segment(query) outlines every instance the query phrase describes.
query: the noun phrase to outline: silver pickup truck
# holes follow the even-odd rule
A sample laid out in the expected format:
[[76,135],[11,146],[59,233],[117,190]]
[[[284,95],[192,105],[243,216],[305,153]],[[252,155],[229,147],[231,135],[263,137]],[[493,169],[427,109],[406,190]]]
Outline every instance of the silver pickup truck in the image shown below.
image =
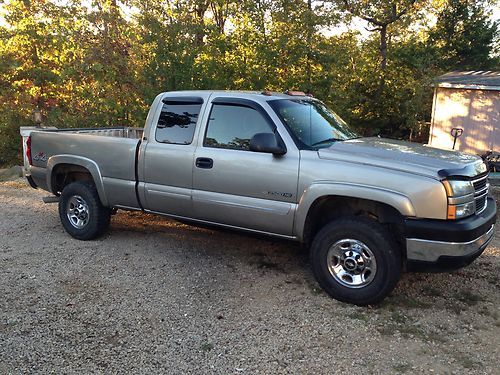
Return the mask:
[[313,272],[322,288],[335,299],[359,305],[374,304],[382,300],[397,284],[402,271],[455,269],[467,265],[482,253],[492,238],[496,214],[496,203],[488,194],[489,189],[487,168],[479,157],[410,143],[379,138],[360,138],[343,120],[320,101],[298,92],[279,93],[265,92],[184,91],[162,93],[155,98],[143,129],[125,128],[46,130],[32,132],[26,142],[27,178],[32,187],[46,190],[58,197],[60,219],[66,231],[79,240],[90,240],[102,234],[109,225],[111,213],[116,209],[137,210],[164,215],[183,221],[221,226],[299,241],[309,246]]

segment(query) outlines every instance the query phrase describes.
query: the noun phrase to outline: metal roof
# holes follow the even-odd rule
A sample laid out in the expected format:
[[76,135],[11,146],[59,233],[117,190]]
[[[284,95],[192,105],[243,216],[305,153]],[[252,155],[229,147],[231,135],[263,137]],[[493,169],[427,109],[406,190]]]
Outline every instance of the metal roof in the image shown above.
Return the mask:
[[500,91],[500,71],[453,71],[437,77],[434,81],[437,87],[459,88],[468,89]]
[[209,95],[216,94],[217,96],[238,97],[236,98],[252,99],[258,101],[266,102],[279,99],[299,99],[316,100],[314,97],[306,94],[302,95],[300,91],[292,91],[292,94],[283,93],[266,90],[262,91],[234,90],[183,90],[179,91],[169,91],[161,93],[169,96],[178,95],[184,96],[189,95]]

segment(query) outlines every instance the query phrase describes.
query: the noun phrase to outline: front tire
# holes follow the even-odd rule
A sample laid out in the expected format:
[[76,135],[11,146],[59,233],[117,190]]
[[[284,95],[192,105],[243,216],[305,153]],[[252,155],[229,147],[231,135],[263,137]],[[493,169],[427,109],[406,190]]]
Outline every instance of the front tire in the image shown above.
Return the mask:
[[346,217],[334,220],[321,229],[315,237],[311,247],[311,261],[313,272],[320,286],[332,297],[337,300],[358,305],[367,305],[379,303],[394,289],[401,275],[401,255],[392,237],[385,227],[373,220],[363,217]]
[[101,204],[96,187],[93,183],[84,181],[78,181],[67,185],[63,190],[59,202],[59,214],[61,222],[65,230],[73,237],[80,240],[89,240],[97,238],[105,232],[109,225],[110,221],[111,210]]

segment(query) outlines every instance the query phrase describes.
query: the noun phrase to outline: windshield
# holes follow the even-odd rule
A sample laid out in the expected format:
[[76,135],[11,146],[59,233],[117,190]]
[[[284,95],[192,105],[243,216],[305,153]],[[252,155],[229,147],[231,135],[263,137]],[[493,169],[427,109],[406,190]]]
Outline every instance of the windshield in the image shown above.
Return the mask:
[[335,113],[329,109],[322,103],[316,100],[306,99],[284,99],[269,102],[270,105],[282,120],[288,127],[298,141],[299,140],[305,147],[316,148],[327,147],[336,141],[341,141],[358,137],[357,133],[350,129],[349,125],[344,121]]

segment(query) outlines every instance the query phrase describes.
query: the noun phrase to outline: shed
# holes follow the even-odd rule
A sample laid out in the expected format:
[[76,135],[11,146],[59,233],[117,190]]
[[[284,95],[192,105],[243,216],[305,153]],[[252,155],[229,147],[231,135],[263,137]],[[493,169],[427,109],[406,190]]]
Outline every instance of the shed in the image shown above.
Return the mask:
[[463,129],[463,133],[456,141],[455,149],[466,152],[481,155],[491,150],[500,152],[500,71],[476,71],[458,72],[454,71],[435,78],[435,85],[429,141],[430,146],[447,149],[453,149],[454,137],[450,134],[453,128]]

